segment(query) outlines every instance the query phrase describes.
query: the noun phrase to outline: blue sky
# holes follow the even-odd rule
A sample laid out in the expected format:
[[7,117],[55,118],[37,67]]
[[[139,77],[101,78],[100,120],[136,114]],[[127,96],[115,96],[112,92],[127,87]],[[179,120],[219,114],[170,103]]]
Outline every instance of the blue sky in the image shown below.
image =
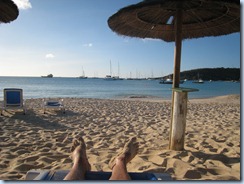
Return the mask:
[[[122,7],[140,2],[140,0],[74,0],[14,0],[18,5],[20,9],[19,17],[14,21],[9,24],[0,24],[0,31],[1,39],[0,44],[0,76],[39,76],[51,73],[55,76],[70,77],[76,77],[82,75],[82,67],[86,76],[93,77],[103,77],[110,73],[110,59],[112,64],[112,73],[117,76],[119,67],[120,77],[130,77],[130,72],[133,78],[137,76],[144,77],[156,77],[173,73],[174,49],[174,43],[168,43],[160,40],[142,39],[119,36],[108,27],[107,21],[109,17],[118,11]],[[228,67],[240,67],[240,32],[226,36],[202,38],[183,41],[182,50],[181,71],[199,68]]]

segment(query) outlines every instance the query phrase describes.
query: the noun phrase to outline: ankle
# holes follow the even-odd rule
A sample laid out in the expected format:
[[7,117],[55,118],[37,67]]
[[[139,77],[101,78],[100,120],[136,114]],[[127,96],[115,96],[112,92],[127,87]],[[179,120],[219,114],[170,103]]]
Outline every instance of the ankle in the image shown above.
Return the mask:
[[126,157],[122,156],[121,156],[117,158],[116,159],[115,165],[125,165],[125,167],[127,163],[126,162]]

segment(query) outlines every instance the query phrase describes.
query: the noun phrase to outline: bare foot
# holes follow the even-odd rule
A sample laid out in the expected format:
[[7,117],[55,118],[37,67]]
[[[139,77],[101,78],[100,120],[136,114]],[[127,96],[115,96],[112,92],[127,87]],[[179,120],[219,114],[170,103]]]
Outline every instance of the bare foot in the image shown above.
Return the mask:
[[91,170],[91,167],[87,158],[86,151],[86,146],[84,141],[82,137],[80,137],[78,138],[73,140],[73,144],[71,148],[71,152],[72,152],[71,156],[73,161],[73,165],[71,170],[70,171],[64,179],[65,180],[80,180],[84,179],[85,175],[86,172]]
[[136,141],[136,137],[132,137],[129,141],[129,142],[126,143],[123,149],[119,154],[112,158],[110,162],[109,161],[109,165],[110,169],[114,169],[112,168],[117,164],[115,163],[119,160],[121,161],[122,159],[125,163],[125,165],[129,162],[135,157],[138,152],[139,147],[139,143],[137,142]]
[[84,141],[82,137],[79,137],[73,140],[73,144],[71,148],[72,155],[71,155],[73,162],[87,171],[91,170],[91,167],[87,158],[86,151],[86,146]]

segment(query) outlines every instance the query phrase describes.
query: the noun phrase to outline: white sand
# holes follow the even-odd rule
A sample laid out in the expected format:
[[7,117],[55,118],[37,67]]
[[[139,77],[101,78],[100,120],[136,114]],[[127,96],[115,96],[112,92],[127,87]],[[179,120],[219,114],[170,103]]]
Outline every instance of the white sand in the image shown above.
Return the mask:
[[41,99],[32,99],[26,101],[28,111],[26,116],[19,112],[4,112],[4,116],[0,116],[0,180],[15,180],[24,179],[26,172],[31,169],[70,169],[72,164],[69,150],[72,144],[73,137],[78,134],[82,135],[87,144],[87,153],[93,171],[110,171],[108,164],[110,160],[131,136],[137,135],[140,146],[139,153],[128,165],[128,172],[165,172],[170,174],[176,180],[240,180],[240,97],[236,95],[232,95],[208,99],[198,99],[188,101],[188,107],[187,122],[184,151],[174,151],[168,150],[170,118],[171,101],[167,100],[140,98],[117,100],[82,99],[72,98],[65,98],[64,100],[67,112],[64,115],[57,111],[50,111],[44,115],[41,106]]

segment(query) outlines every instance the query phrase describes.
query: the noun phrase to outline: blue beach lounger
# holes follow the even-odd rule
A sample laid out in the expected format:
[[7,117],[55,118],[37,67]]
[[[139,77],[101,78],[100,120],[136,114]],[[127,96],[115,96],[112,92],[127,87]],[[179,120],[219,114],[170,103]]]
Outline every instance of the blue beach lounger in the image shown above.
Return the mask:
[[[69,170],[59,170],[55,171],[49,170],[31,170],[27,172],[25,180],[46,180],[51,181],[58,180],[60,181],[64,179],[67,174],[68,174]],[[172,180],[171,176],[169,174],[165,173],[146,173],[129,172],[129,174],[132,180],[159,180],[168,181]],[[86,173],[85,180],[109,180],[110,176],[111,176],[111,172],[103,172],[91,171]]]
[[63,103],[63,99],[62,99],[58,101],[53,101],[49,99],[50,100],[47,100],[43,99],[43,111],[45,115],[46,110],[49,109],[57,109],[61,110],[61,111],[64,115],[65,111],[64,105]]
[[23,91],[22,89],[12,88],[6,88],[3,90],[4,94],[4,100],[3,105],[1,109],[1,114],[2,116],[2,111],[5,110],[9,109],[14,110],[19,109],[23,109],[23,114],[26,114],[26,109],[24,105],[23,96]]

